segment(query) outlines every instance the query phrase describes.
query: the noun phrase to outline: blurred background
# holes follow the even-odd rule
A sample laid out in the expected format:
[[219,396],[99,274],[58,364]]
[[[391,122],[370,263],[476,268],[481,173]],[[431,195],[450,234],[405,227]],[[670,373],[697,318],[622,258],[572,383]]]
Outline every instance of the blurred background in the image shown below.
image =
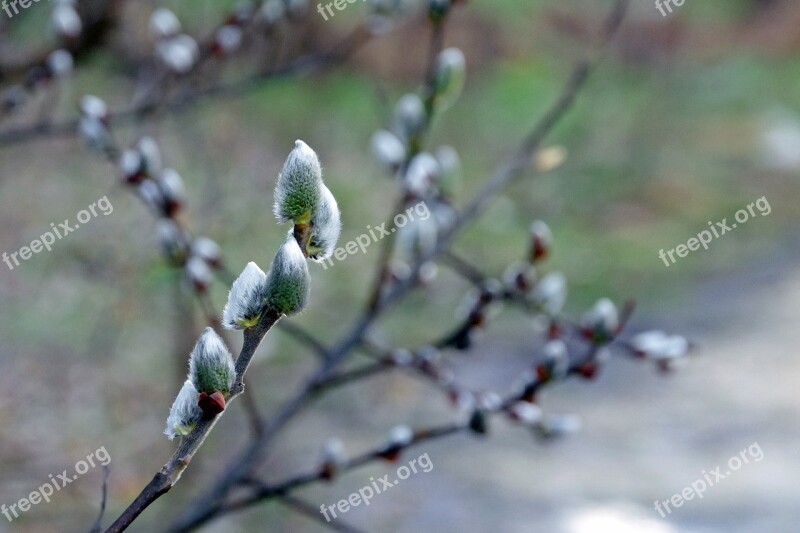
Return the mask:
[[[568,313],[579,316],[600,296],[639,302],[630,331],[656,327],[691,337],[699,354],[679,373],[664,375],[634,361],[613,358],[597,382],[571,381],[547,391],[541,403],[547,412],[579,414],[583,428],[562,440],[543,442],[499,419],[485,439],[463,434],[421,446],[435,466],[344,515],[346,521],[367,531],[638,532],[795,532],[798,521],[798,359],[800,164],[800,5],[790,0],[689,1],[664,18],[650,0],[634,0],[625,24],[573,110],[548,140],[569,150],[566,164],[544,176],[533,173],[506,191],[457,241],[454,250],[496,277],[526,253],[528,223],[539,217],[552,227],[556,244],[544,270],[565,272],[569,281]],[[106,194],[114,208],[12,271],[0,264],[0,503],[12,504],[101,446],[111,455],[107,524],[134,498],[174,450],[161,433],[169,407],[185,375],[187,355],[205,319],[159,251],[155,222],[138,200],[120,185],[118,171],[69,134],[0,144],[0,252],[12,253]],[[274,181],[296,138],[315,148],[344,215],[343,244],[388,218],[397,188],[371,156],[370,137],[390,122],[393,104],[422,81],[430,30],[424,14],[413,10],[388,31],[365,44],[352,59],[321,74],[289,76],[115,127],[115,137],[125,147],[146,133],[159,140],[166,165],[180,171],[188,188],[186,225],[221,244],[228,267],[238,273],[250,259],[267,266],[285,233],[271,215]],[[586,54],[611,2],[593,0],[472,0],[456,8],[447,24],[445,44],[463,49],[469,74],[462,99],[434,122],[430,145],[454,145],[463,159],[463,180],[455,205],[468,200],[556,97],[575,63]],[[174,10],[189,35],[207,36],[236,4],[229,0],[97,1],[115,13],[107,42],[78,55],[73,79],[37,93],[19,112],[3,117],[0,132],[75,117],[80,95],[97,94],[114,110],[127,108],[144,81],[133,76],[153,50],[146,24],[159,4]],[[445,422],[456,415],[440,392],[394,372],[324,395],[283,433],[262,472],[276,481],[316,463],[323,440],[338,435],[353,454],[377,444],[396,423],[418,426]],[[505,391],[527,369],[542,339],[529,318],[509,308],[497,317],[469,352],[449,359],[459,379],[475,389]],[[377,246],[327,270],[312,264],[312,304],[294,321],[330,344],[342,337],[361,310],[378,256]],[[161,531],[216,478],[248,436],[244,411],[236,404],[218,426],[175,490],[151,506],[131,530]],[[417,347],[452,327],[468,284],[442,267],[435,282],[407,298],[375,331],[386,344]],[[264,341],[249,375],[259,406],[269,415],[316,368],[313,353],[278,330]],[[0,518],[0,531],[88,531],[99,510],[103,472],[97,467],[12,523]],[[0,12],[0,68],[3,88],[14,84],[35,55],[56,45],[49,23],[52,6],[42,1],[10,19]],[[305,16],[279,26],[282,59],[331,47],[365,18],[369,6],[358,1],[325,22],[311,3]],[[322,526],[273,502],[212,522],[203,531],[326,531]],[[765,454],[663,519],[653,507],[757,441]],[[666,269],[658,250],[670,249],[764,196],[772,208]],[[334,503],[396,467],[382,462],[299,492],[314,505]],[[265,59],[247,53],[207,74],[231,81],[245,77]],[[227,287],[215,282],[210,296],[218,311],[224,305]]]

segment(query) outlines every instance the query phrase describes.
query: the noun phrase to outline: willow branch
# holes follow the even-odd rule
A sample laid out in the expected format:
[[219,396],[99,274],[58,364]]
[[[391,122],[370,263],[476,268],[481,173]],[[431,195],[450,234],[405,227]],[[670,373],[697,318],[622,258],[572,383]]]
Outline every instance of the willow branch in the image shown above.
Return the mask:
[[[422,142],[432,123],[434,111],[436,64],[437,58],[443,47],[446,16],[443,20],[432,23],[432,30],[428,53],[424,94],[425,123],[417,139],[412,143],[404,161],[397,173],[401,177],[405,174],[412,160],[420,151]],[[389,277],[391,260],[393,255],[393,248],[394,240],[390,238],[382,241],[377,264],[375,278],[367,302],[367,308],[369,312],[374,311],[378,305]],[[392,215],[403,211],[408,203],[408,199],[404,193],[397,199]]]
[[623,21],[629,0],[617,0],[603,26],[600,45],[593,52],[589,58],[582,61],[575,67],[557,99],[514,153],[488,181],[484,186],[460,212],[452,226],[443,233],[433,250],[416,261],[412,268],[412,275],[393,287],[375,309],[387,306],[401,299],[416,282],[421,268],[425,263],[438,257],[448,249],[456,237],[464,230],[468,223],[481,215],[498,193],[522,176],[535,152],[540,148],[546,138],[560,121],[573,107],[579,94],[586,84],[590,73],[602,56],[600,52],[616,33]]
[[363,530],[358,529],[345,523],[340,520],[334,521],[327,521],[319,514],[319,509],[297,497],[285,494],[279,497],[279,501],[290,508],[306,516],[335,531],[339,531],[345,533],[362,533]]
[[[408,279],[393,286],[386,296],[380,299],[372,311],[361,317],[347,336],[331,353],[318,372],[292,397],[284,405],[259,438],[253,441],[229,466],[220,480],[207,494],[197,500],[169,531],[188,531],[211,519],[219,510],[227,494],[235,487],[247,479],[264,457],[267,446],[275,436],[307,403],[318,383],[324,381],[335,367],[343,360],[350,351],[360,345],[369,329],[387,309],[391,305],[403,298],[413,287],[422,265],[443,253],[468,222],[481,214],[498,192],[521,176],[531,157],[554,127],[572,107],[580,90],[585,86],[589,74],[599,56],[596,48],[591,58],[579,63],[556,101],[505,165],[493,175],[485,186],[467,205],[457,218],[453,226],[443,234],[434,250],[415,262],[412,275]],[[605,22],[601,43],[606,44],[619,28],[629,0],[617,0],[611,14]]]
[[[148,101],[110,114],[110,121],[116,125],[139,121],[158,112],[171,113],[181,112],[202,101],[206,100],[236,97],[261,87],[264,83],[281,79],[299,74],[307,74],[323,72],[344,62],[368,40],[371,34],[364,28],[358,28],[339,45],[329,52],[309,54],[299,57],[283,66],[256,73],[241,80],[227,84],[216,84],[209,87],[197,89],[161,102]],[[77,134],[78,118],[57,122],[40,122],[30,126],[12,129],[0,132],[0,147],[5,147],[45,137],[69,137]]]
[[[123,532],[144,510],[176,484],[191,461],[224,412],[212,417],[204,417],[190,434],[183,438],[178,448],[170,459],[153,478],[132,503],[107,530],[107,533]],[[244,330],[244,344],[235,363],[236,381],[227,400],[228,404],[244,391],[244,376],[257,349],[265,335],[281,317],[273,312],[265,312],[257,326]]]

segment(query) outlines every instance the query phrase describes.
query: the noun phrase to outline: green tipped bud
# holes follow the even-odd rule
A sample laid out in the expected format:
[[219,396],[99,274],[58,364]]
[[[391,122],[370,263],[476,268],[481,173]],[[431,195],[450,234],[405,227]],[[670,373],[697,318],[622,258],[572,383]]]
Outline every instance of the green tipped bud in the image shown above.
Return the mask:
[[466,72],[466,62],[463,52],[457,48],[449,48],[442,51],[439,55],[437,61],[435,81],[435,88],[439,105],[444,108],[451,106],[458,98],[461,94],[465,82]]
[[231,354],[218,334],[212,328],[206,328],[190,354],[190,378],[196,389],[201,393],[212,394],[217,391],[227,395],[233,385],[236,377],[234,362]]
[[190,433],[194,428],[201,417],[202,413],[198,405],[199,394],[192,382],[190,380],[186,380],[171,408],[164,433],[171,441],[177,436],[184,436]]
[[332,254],[341,232],[341,217],[337,202],[329,189],[323,183],[321,199],[312,219],[311,235],[307,248],[308,257],[316,261],[321,262]]
[[308,224],[321,198],[322,174],[321,165],[316,153],[303,141],[297,140],[294,148],[288,157],[279,176],[276,186],[274,212],[281,223],[291,220],[296,224]]
[[267,277],[266,288],[267,293],[266,302],[268,308],[286,315],[290,315],[298,313],[304,309],[307,302],[310,285],[310,278],[306,260],[298,244],[290,233],[276,255]]
[[263,312],[266,295],[266,275],[254,262],[250,262],[232,285],[226,306],[223,311],[222,325],[227,329],[243,329],[255,326],[259,321]]

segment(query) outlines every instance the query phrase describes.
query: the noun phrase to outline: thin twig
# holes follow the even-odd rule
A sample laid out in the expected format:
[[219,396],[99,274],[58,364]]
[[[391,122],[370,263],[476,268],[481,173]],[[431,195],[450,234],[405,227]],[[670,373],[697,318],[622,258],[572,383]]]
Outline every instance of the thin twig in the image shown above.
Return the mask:
[[297,497],[287,494],[279,496],[278,500],[292,509],[306,516],[315,520],[325,526],[335,531],[339,531],[345,533],[363,533],[363,530],[351,526],[339,520],[334,521],[326,520],[320,514],[319,509]]
[[[459,215],[455,223],[440,239],[435,249],[417,261],[413,269],[413,275],[403,282],[395,284],[387,295],[381,299],[373,311],[361,317],[347,336],[331,353],[316,375],[290,399],[284,405],[259,438],[255,440],[231,463],[225,474],[209,492],[198,499],[170,530],[175,531],[187,531],[213,518],[219,511],[225,496],[244,479],[248,478],[265,454],[265,449],[274,437],[307,403],[318,382],[323,382],[349,352],[360,344],[369,329],[390,305],[399,301],[413,287],[422,265],[443,253],[468,222],[482,213],[495,195],[521,175],[532,155],[557,123],[572,107],[579,92],[585,85],[589,72],[599,56],[595,49],[591,59],[582,62],[577,66],[556,102],[544,116],[512,157],[488,182]],[[609,42],[621,23],[629,0],[617,0],[612,12],[604,24],[603,43]]]
[[108,494],[108,482],[110,474],[110,469],[107,465],[103,465],[103,480],[101,492],[101,508],[97,519],[91,530],[91,533],[100,533],[102,530],[102,522],[106,511]]
[[[199,89],[159,102],[148,101],[110,115],[110,121],[116,125],[138,121],[159,112],[172,113],[181,112],[203,100],[235,97],[261,87],[264,83],[277,80],[298,74],[306,74],[322,72],[344,62],[362,45],[368,40],[371,33],[361,27],[356,30],[331,52],[310,54],[302,56],[281,67],[259,72],[241,80],[227,84],[222,83]],[[33,125],[0,132],[0,148],[18,144],[45,137],[64,137],[76,135],[80,119],[70,119],[60,122],[41,122]]]
[[[224,412],[212,417],[204,417],[190,434],[183,438],[178,448],[171,458],[153,478],[134,501],[108,529],[106,533],[114,533],[123,531],[148,507],[161,496],[167,492],[177,483],[193,457]],[[227,402],[228,404],[244,391],[244,375],[262,339],[281,317],[272,312],[265,312],[257,326],[244,330],[244,344],[235,364],[236,372],[236,380]]]

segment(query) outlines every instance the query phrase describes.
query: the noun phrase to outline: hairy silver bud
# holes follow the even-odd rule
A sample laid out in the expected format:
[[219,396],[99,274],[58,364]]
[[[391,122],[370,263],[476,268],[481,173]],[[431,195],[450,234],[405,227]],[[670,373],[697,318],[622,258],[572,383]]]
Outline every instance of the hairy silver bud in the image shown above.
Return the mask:
[[551,316],[560,313],[566,301],[567,293],[567,285],[565,276],[557,272],[548,274],[541,278],[536,284],[532,292],[531,297],[532,301],[544,311]]
[[426,116],[424,104],[419,96],[413,93],[410,93],[403,96],[398,102],[395,108],[394,115],[394,128],[399,135],[406,141],[420,133],[424,128],[426,124]]
[[85,117],[97,119],[102,122],[107,121],[109,113],[107,104],[99,97],[92,95],[84,95],[80,101],[80,111]]
[[394,134],[386,130],[380,130],[374,133],[371,143],[374,156],[381,165],[393,172],[397,170],[404,162],[406,158],[406,148],[400,139]]
[[54,78],[60,78],[66,76],[72,71],[74,64],[73,56],[70,52],[64,49],[60,49],[54,51],[48,55],[46,62],[47,68],[48,70]]
[[605,339],[614,335],[618,332],[620,325],[619,313],[614,303],[609,298],[602,298],[596,302],[594,306],[584,315],[582,322],[582,327],[585,333],[593,335],[599,338]]
[[82,23],[79,15],[75,7],[71,5],[63,3],[59,3],[53,8],[51,19],[52,26],[55,32],[59,37],[69,39],[75,39],[81,34],[82,28]]
[[196,291],[201,293],[205,291],[211,283],[213,278],[213,274],[208,264],[198,257],[190,257],[186,263],[185,270],[186,278]]
[[437,96],[437,103],[442,108],[450,107],[460,96],[464,86],[466,74],[466,62],[463,52],[457,48],[449,48],[442,51],[439,55],[437,59],[435,78],[435,88]]
[[280,248],[274,259],[267,277],[266,288],[267,293],[266,300],[267,307],[282,314],[291,315],[298,313],[304,309],[307,303],[310,286],[310,277],[307,262],[295,238],[290,234]]
[[329,189],[323,183],[321,197],[311,221],[312,226],[310,239],[307,246],[308,257],[320,263],[332,254],[341,233],[341,215],[335,198]]
[[158,176],[162,170],[162,161],[160,149],[156,141],[152,137],[146,136],[139,139],[137,143],[136,148],[142,157],[144,165],[144,172],[151,177]]
[[185,74],[191,71],[199,57],[199,48],[197,42],[190,36],[185,34],[181,34],[174,37],[169,38],[158,43],[157,48],[157,53],[160,59],[165,66],[177,74]]
[[174,12],[165,7],[160,7],[153,12],[150,18],[149,25],[149,29],[152,36],[157,39],[168,37],[172,37],[178,34],[181,30],[181,24]]
[[322,194],[322,169],[316,153],[303,140],[296,140],[294,149],[288,157],[278,178],[275,190],[274,214],[281,223],[291,220],[296,224],[309,224]]
[[215,392],[226,394],[230,391],[236,378],[233,358],[220,336],[211,328],[207,327],[199,339],[190,355],[190,364],[189,377],[197,390],[201,393],[211,394]]
[[192,255],[200,258],[213,268],[217,268],[221,266],[222,262],[222,251],[219,245],[214,241],[206,237],[198,237],[191,243],[191,251]]
[[414,438],[414,432],[408,425],[399,425],[391,428],[389,435],[389,447],[405,447],[412,443]]
[[238,278],[234,281],[229,294],[227,303],[223,311],[222,325],[227,329],[243,329],[254,326],[258,323],[263,312],[267,295],[266,285],[267,275],[253,262],[249,262]]
[[184,436],[190,433],[202,416],[202,412],[198,406],[199,393],[191,381],[187,379],[178,394],[171,408],[164,433],[171,441],[177,436]]

